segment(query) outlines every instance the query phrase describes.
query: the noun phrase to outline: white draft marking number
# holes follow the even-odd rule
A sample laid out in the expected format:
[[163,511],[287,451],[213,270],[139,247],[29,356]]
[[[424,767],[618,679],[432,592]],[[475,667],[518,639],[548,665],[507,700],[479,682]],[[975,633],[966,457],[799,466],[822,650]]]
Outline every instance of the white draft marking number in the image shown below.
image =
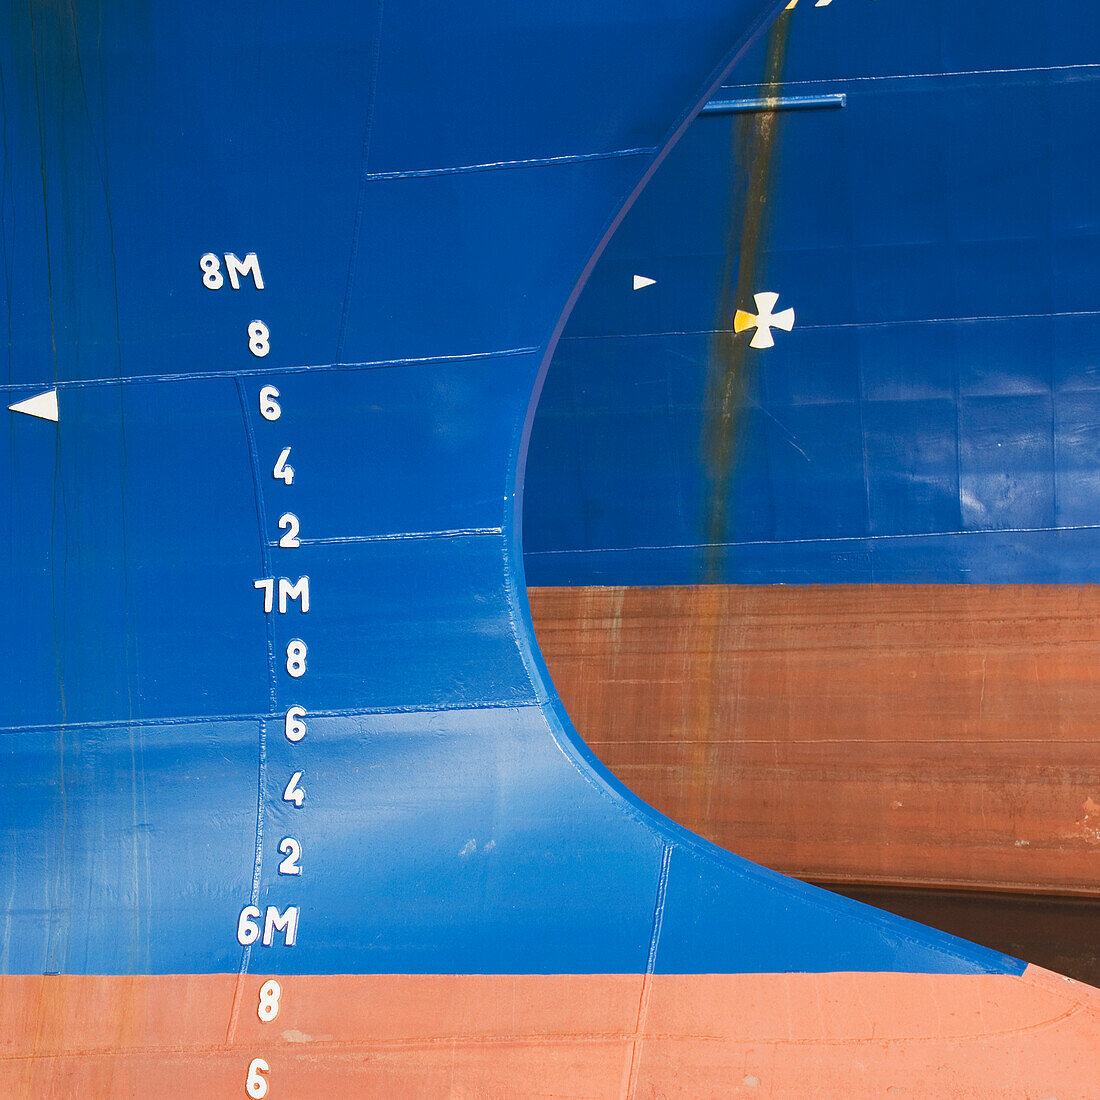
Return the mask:
[[278,864],[278,873],[284,875],[299,875],[303,872],[299,864],[302,852],[300,842],[292,837],[283,837],[278,846],[278,850],[285,858]]
[[283,946],[291,947],[295,945],[300,911],[297,906],[291,906],[281,913],[275,905],[268,905],[264,914],[256,905],[248,905],[242,909],[238,920],[237,939],[240,946],[249,946],[260,937],[260,918],[263,917],[263,933],[261,942],[265,946],[273,946],[276,932],[283,932]]
[[258,1019],[266,1023],[272,1022],[277,1016],[279,1011],[279,1000],[281,996],[281,986],[277,980],[271,979],[262,985],[259,992],[259,1002],[257,1010]]
[[293,484],[294,474],[294,468],[287,463],[291,450],[289,446],[282,449],[273,469],[273,478],[281,480],[288,485]]
[[270,351],[269,341],[270,335],[267,327],[263,321],[255,320],[248,325],[249,349],[255,357],[265,357]]
[[299,535],[300,531],[300,524],[297,516],[290,512],[282,514],[278,522],[279,529],[287,532],[280,537],[278,545],[283,548],[296,548],[300,547]]
[[[231,287],[235,290],[240,290],[240,277],[251,275],[256,290],[264,290],[264,285],[256,253],[247,253],[243,262],[233,253],[223,253]],[[203,284],[209,289],[218,291],[224,284],[224,278],[221,269],[221,262],[217,254],[207,253],[200,258],[200,267],[203,273]]]
[[281,395],[276,387],[268,385],[261,388],[259,395],[259,405],[261,414],[267,421],[277,421],[281,415],[281,408],[276,399]]
[[282,798],[283,801],[293,803],[296,808],[301,808],[305,798],[305,790],[299,785],[303,774],[300,770],[293,773],[284,791]]
[[262,1058],[255,1058],[250,1062],[246,1082],[246,1091],[248,1096],[260,1100],[268,1094],[268,1082],[264,1074],[268,1073],[270,1068],[267,1062]]
[[301,678],[306,671],[307,646],[301,639],[292,639],[288,644],[286,650],[286,671],[292,678]]
[[285,718],[285,735],[288,741],[295,742],[302,740],[306,733],[306,728],[302,720],[306,714],[306,710],[299,706],[293,706],[288,709]]

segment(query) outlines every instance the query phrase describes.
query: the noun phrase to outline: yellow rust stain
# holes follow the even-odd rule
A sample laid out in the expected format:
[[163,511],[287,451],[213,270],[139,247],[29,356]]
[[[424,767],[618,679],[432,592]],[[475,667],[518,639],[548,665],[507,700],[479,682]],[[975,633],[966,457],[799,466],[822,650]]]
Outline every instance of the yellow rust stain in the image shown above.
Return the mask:
[[[758,317],[738,305],[751,301],[756,288],[757,264],[766,227],[771,176],[780,115],[777,111],[763,111],[736,118],[732,151],[738,172],[744,172],[743,189],[735,188],[729,217],[721,295],[709,354],[703,456],[710,483],[703,520],[704,582],[720,582],[725,555],[724,544],[728,536],[732,472],[737,460],[740,441],[739,422],[749,380],[748,344],[734,336],[754,327]],[[779,97],[791,17],[783,11],[776,20],[769,33],[762,87],[769,99]],[[732,296],[725,290],[737,278]]]

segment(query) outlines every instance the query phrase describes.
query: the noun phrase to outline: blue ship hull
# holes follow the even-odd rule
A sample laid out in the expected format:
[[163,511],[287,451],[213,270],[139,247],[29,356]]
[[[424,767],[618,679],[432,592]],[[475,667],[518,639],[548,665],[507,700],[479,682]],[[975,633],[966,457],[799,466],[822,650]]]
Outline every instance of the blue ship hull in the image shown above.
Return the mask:
[[[548,1073],[547,1094],[633,1096],[664,1091],[682,1069],[692,1094],[724,1094],[752,1036],[713,981],[766,1005],[775,982],[800,979],[810,996],[793,1036],[829,1041],[819,1019],[832,1000],[878,998],[870,1033],[928,1034],[965,1073],[997,1074],[1004,1028],[990,1015],[959,1029],[929,1024],[938,996],[1003,995],[1015,1028],[1048,1021],[1032,1080],[1079,1081],[1082,1043],[1097,1027],[1084,993],[999,954],[793,882],[708,845],[647,808],[600,767],[569,723],[538,657],[524,594],[518,512],[535,400],[563,324],[597,255],[655,166],[776,6],[752,2],[489,4],[434,10],[379,3],[325,8],[168,5],[123,12],[94,5],[7,7],[0,39],[4,164],[0,196],[8,344],[3,729],[8,796],[0,806],[0,996],[16,1018],[0,1073],[6,1095],[515,1095]],[[669,1054],[660,1014],[691,1004]],[[824,1091],[851,1091],[850,1058],[831,1067]],[[575,1006],[602,998],[620,1007],[603,1017]],[[722,1053],[697,1057],[716,1027]],[[865,1042],[862,1021],[840,1046]],[[786,1071],[806,1080],[796,1051]]]
[[[1040,21],[1023,1],[992,5],[836,2],[820,9],[803,1],[746,56],[625,219],[569,320],[541,401],[527,477],[525,561],[529,584],[1096,583],[1100,513],[1097,476],[1097,230],[1100,214],[1092,184],[1100,154],[1092,133],[1100,104],[1100,32],[1094,7],[1078,0],[1048,4]],[[795,309],[793,330],[774,329],[774,347],[750,347],[753,330],[734,331],[735,310],[755,313],[754,292],[778,292],[776,311]],[[634,292],[635,272],[657,281]]]

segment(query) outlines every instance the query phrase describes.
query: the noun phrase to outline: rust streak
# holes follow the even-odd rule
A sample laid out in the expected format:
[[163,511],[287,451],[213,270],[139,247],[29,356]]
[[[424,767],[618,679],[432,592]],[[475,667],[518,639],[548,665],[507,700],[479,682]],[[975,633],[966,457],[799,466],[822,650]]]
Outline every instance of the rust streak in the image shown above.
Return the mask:
[[[732,298],[723,292],[710,348],[705,449],[706,465],[711,481],[706,510],[704,579],[708,582],[720,581],[723,555],[722,545],[727,537],[730,483],[736,448],[738,415],[747,389],[747,337],[733,333],[735,309],[751,306],[756,281],[760,247],[766,227],[770,180],[780,116],[776,110],[738,116],[733,123],[737,137],[733,145],[734,169],[747,165],[747,177],[740,203],[735,200],[730,213],[723,277],[719,285],[724,288],[731,285],[736,254],[736,288]],[[782,73],[788,44],[791,12],[783,11],[769,31],[763,85],[769,100],[777,99],[782,89]]]
[[[714,584],[721,580],[729,521],[730,489],[739,439],[738,424],[748,386],[748,336],[733,332],[735,309],[749,305],[755,290],[759,253],[766,223],[771,172],[780,115],[774,110],[738,116],[733,123],[736,139],[733,143],[734,172],[747,165],[747,177],[740,204],[735,199],[730,213],[720,302],[709,354],[704,455],[709,484],[705,513],[703,581]],[[714,730],[718,691],[721,621],[711,616],[714,632],[697,658],[702,683],[710,687],[692,696],[691,725],[699,734],[690,767],[691,777],[685,788],[692,802],[691,816],[709,815],[711,794],[709,779],[715,762],[705,736]],[[768,34],[763,85],[769,99],[779,97],[792,14],[785,10],[776,19]],[[732,282],[736,254],[736,288],[732,297],[724,291]]]

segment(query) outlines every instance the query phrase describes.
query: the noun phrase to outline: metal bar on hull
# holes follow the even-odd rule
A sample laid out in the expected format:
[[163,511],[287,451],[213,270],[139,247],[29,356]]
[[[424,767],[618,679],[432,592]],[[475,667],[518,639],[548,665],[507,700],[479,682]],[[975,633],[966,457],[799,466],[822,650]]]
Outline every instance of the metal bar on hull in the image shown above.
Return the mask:
[[750,113],[769,111],[794,110],[830,109],[846,107],[847,99],[846,93],[829,93],[816,95],[768,97],[731,100],[727,99],[710,100],[700,111],[700,115],[712,115]]

